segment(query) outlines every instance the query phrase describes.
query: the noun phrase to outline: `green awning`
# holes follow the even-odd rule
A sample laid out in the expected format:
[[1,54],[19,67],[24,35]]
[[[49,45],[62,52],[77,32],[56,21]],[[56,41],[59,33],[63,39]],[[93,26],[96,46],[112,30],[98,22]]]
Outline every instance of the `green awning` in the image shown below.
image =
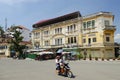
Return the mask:
[[78,54],[80,51],[80,49],[78,48],[63,48],[63,51],[70,52],[74,54]]
[[63,48],[63,51],[69,51],[67,52],[72,51],[78,51],[79,48]]

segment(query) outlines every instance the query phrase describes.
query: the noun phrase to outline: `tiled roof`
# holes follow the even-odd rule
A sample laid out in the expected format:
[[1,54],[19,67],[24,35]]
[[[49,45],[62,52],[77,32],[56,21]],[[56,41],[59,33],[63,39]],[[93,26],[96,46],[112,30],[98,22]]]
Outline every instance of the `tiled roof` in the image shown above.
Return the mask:
[[79,11],[78,11],[68,14],[58,17],[50,19],[42,20],[34,24],[33,23],[33,28],[36,28],[48,25],[53,24],[55,23],[64,21],[72,19],[79,17],[81,17],[81,15]]
[[23,26],[19,25],[18,27],[22,29],[24,29],[30,31],[29,29]]

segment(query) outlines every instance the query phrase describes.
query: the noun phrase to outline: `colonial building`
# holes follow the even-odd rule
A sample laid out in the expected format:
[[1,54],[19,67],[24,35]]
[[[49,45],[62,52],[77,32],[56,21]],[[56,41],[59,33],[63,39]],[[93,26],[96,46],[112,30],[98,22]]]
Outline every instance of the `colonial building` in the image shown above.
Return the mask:
[[113,13],[107,12],[100,12],[86,16],[83,17],[82,35],[83,43],[82,45],[84,46],[82,48],[87,50],[87,53],[91,54],[92,57],[110,58],[114,57],[114,33],[116,29],[114,25],[113,24],[114,19],[114,15],[111,14]]
[[33,47],[40,48],[57,48],[71,46],[78,46],[80,43],[79,36],[81,32],[82,20],[81,14],[78,12],[73,12],[75,13],[71,13],[66,15],[51,19],[45,20],[39,21],[41,22],[36,23],[33,25],[32,38]]
[[82,17],[79,11],[75,12],[58,17],[51,19],[43,20],[34,24],[33,23],[32,39],[32,43],[34,48],[45,48],[49,49],[60,48],[77,48],[83,55],[85,52],[88,58],[90,54],[93,57],[106,58],[110,58],[114,57],[114,33],[116,29],[114,25],[113,24],[114,19],[114,15],[111,14],[113,13],[107,12],[100,12],[93,14],[85,16]]

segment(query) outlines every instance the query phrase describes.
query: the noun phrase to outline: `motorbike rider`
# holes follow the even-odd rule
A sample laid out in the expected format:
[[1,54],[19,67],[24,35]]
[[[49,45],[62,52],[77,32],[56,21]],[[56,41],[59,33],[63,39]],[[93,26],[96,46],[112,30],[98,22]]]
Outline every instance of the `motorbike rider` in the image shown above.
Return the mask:
[[60,72],[60,65],[62,65],[64,61],[63,60],[60,55],[57,55],[55,60],[56,64],[56,70],[59,76]]
[[[61,66],[65,66],[65,64],[67,68],[69,68],[68,64],[67,66],[65,60],[63,59],[63,55],[59,55],[55,57],[57,58],[55,60],[56,64],[56,71],[58,75],[61,75]],[[65,72],[64,76],[66,76],[67,78],[67,73]]]

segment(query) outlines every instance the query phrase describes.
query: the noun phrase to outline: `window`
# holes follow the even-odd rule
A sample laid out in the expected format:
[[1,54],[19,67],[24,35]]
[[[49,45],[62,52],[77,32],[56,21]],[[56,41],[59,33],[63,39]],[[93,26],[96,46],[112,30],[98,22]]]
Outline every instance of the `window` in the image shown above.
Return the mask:
[[71,43],[73,43],[73,37],[71,37]]
[[58,33],[58,31],[59,30],[55,29],[55,33]]
[[48,36],[49,32],[50,31],[44,31],[44,36]]
[[59,33],[62,33],[62,28],[59,28]]
[[62,33],[62,28],[56,28],[55,30],[55,34],[59,34]]
[[91,44],[91,38],[88,38],[88,44]]
[[35,32],[34,35],[35,39],[39,38],[40,37],[40,33],[39,32]]
[[83,43],[86,43],[86,39],[83,39]]
[[96,27],[95,26],[95,20],[92,20],[92,28]]
[[68,30],[69,33],[70,31],[70,26],[67,26]]
[[107,43],[108,42],[110,41],[110,37],[107,36],[106,39]]
[[68,45],[70,42],[70,38],[68,38]]
[[105,26],[106,26],[110,25],[109,20],[105,20],[104,22]]
[[77,41],[76,37],[69,37],[68,40],[69,45],[71,43],[76,43]]
[[67,26],[68,32],[71,32],[76,30],[76,25],[74,23],[73,25]]
[[93,42],[96,42],[96,38],[93,38]]
[[73,28],[73,27],[74,26],[70,25],[70,29],[72,32]]
[[49,45],[49,41],[45,41],[45,46],[48,46]]
[[86,29],[86,22],[83,22],[83,29]]
[[76,43],[76,37],[74,37],[74,43]]
[[74,23],[74,32],[76,29],[76,25]]
[[87,23],[87,27],[88,29],[91,25],[91,21],[88,21]]
[[0,49],[7,49],[7,46],[0,46]]
[[95,20],[90,20],[92,21],[83,22],[83,29],[92,28],[96,27],[95,26]]
[[62,39],[63,38],[59,39],[59,41],[60,39],[59,44],[62,44]]
[[39,42],[35,42],[35,45],[34,43],[35,48],[39,49],[40,45],[40,43]]
[[62,38],[58,38],[60,39],[55,39],[55,45],[61,45],[62,43]]

